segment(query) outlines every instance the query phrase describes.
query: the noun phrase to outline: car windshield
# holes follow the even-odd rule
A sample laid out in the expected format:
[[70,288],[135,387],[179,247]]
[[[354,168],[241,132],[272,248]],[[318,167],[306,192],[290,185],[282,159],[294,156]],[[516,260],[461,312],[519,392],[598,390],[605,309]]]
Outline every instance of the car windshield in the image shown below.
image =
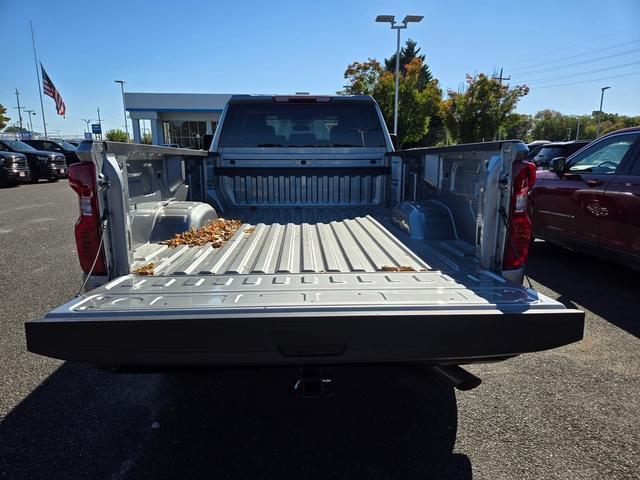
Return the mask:
[[373,103],[337,102],[291,103],[278,103],[273,101],[230,104],[223,124],[219,143],[219,147],[382,147],[386,145],[378,114]]
[[556,157],[563,156],[563,149],[558,147],[542,147],[535,157],[536,160],[543,159],[549,160]]
[[15,140],[3,140],[3,144],[4,143],[10,148],[15,151],[22,152],[29,152],[37,150],[25,143]]
[[63,141],[61,141],[60,144],[64,150],[74,151],[78,148],[77,147],[67,142]]

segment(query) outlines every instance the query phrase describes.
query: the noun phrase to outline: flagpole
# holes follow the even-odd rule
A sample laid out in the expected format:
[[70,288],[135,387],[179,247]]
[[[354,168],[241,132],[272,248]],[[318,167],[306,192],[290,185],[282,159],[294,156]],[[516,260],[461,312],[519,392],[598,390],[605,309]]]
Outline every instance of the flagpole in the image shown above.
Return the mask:
[[41,112],[43,120],[43,126],[45,138],[48,138],[47,132],[46,121],[45,117],[43,104],[42,91],[40,79],[40,71],[38,67],[38,61],[36,52],[36,48],[34,35],[32,21],[30,21],[30,24],[32,40],[34,59],[36,70],[38,86],[39,98],[40,98]]

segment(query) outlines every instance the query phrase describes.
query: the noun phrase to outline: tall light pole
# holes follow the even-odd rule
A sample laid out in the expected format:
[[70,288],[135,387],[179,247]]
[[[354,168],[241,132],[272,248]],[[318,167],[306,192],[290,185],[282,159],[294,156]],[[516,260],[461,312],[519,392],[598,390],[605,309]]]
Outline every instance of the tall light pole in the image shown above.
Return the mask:
[[28,118],[30,127],[31,135],[33,135],[33,129],[32,120],[32,116],[36,115],[36,114],[35,110],[25,109],[25,113],[28,113],[29,117]]
[[602,112],[603,104],[603,99],[605,90],[612,88],[609,86],[605,86],[607,87],[601,87],[601,92],[600,107],[599,107],[597,123],[596,128],[596,138],[600,137],[599,136],[600,124],[601,118],[603,111]]
[[125,102],[124,91],[124,87],[125,81],[121,80],[114,80],[115,83],[119,83],[121,87],[122,99],[123,103],[124,121],[125,131],[127,136],[127,140],[129,140],[129,135],[127,121],[126,107]]
[[425,17],[418,15],[406,15],[401,24],[396,24],[394,15],[378,15],[375,20],[376,22],[383,23],[390,23],[392,29],[397,31],[397,44],[396,55],[395,78],[394,114],[394,135],[397,135],[398,125],[398,108],[399,86],[399,81],[400,75],[399,71],[400,53],[400,30],[407,28],[408,23],[418,23]]
[[82,121],[86,123],[86,132],[89,133],[91,132],[90,128],[89,124],[90,126],[91,119],[82,119]]

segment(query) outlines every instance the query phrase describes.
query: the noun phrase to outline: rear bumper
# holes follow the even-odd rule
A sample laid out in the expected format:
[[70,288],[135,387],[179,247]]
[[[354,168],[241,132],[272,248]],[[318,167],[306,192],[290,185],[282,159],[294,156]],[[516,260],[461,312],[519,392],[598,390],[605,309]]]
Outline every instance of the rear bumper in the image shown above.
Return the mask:
[[234,365],[260,365],[416,362],[444,364],[479,363],[524,353],[550,349],[581,340],[583,333],[584,315],[582,311],[558,309],[523,313],[442,314],[411,312],[403,314],[369,314],[345,316],[248,316],[240,318],[191,318],[173,319],[149,318],[129,320],[72,319],[45,319],[30,321],[25,324],[28,351],[65,360],[103,364],[158,366]]

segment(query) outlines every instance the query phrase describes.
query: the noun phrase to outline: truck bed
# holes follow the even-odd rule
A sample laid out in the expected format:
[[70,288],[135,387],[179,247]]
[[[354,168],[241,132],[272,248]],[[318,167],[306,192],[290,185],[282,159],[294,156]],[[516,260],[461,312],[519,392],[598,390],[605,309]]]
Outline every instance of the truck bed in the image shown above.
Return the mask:
[[[153,262],[156,266],[155,275],[169,276],[174,275],[268,274],[283,273],[295,274],[306,273],[370,273],[384,271],[392,271],[397,268],[419,272],[433,269],[423,251],[418,255],[398,237],[408,237],[394,227],[390,220],[390,209],[356,207],[339,210],[339,214],[332,214],[330,209],[305,208],[297,209],[243,209],[225,212],[225,218],[240,219],[244,224],[222,248],[215,249],[209,244],[199,247],[180,246],[173,248],[160,244],[145,244],[134,252],[134,268]],[[442,261],[432,258],[436,268],[441,267]]]

